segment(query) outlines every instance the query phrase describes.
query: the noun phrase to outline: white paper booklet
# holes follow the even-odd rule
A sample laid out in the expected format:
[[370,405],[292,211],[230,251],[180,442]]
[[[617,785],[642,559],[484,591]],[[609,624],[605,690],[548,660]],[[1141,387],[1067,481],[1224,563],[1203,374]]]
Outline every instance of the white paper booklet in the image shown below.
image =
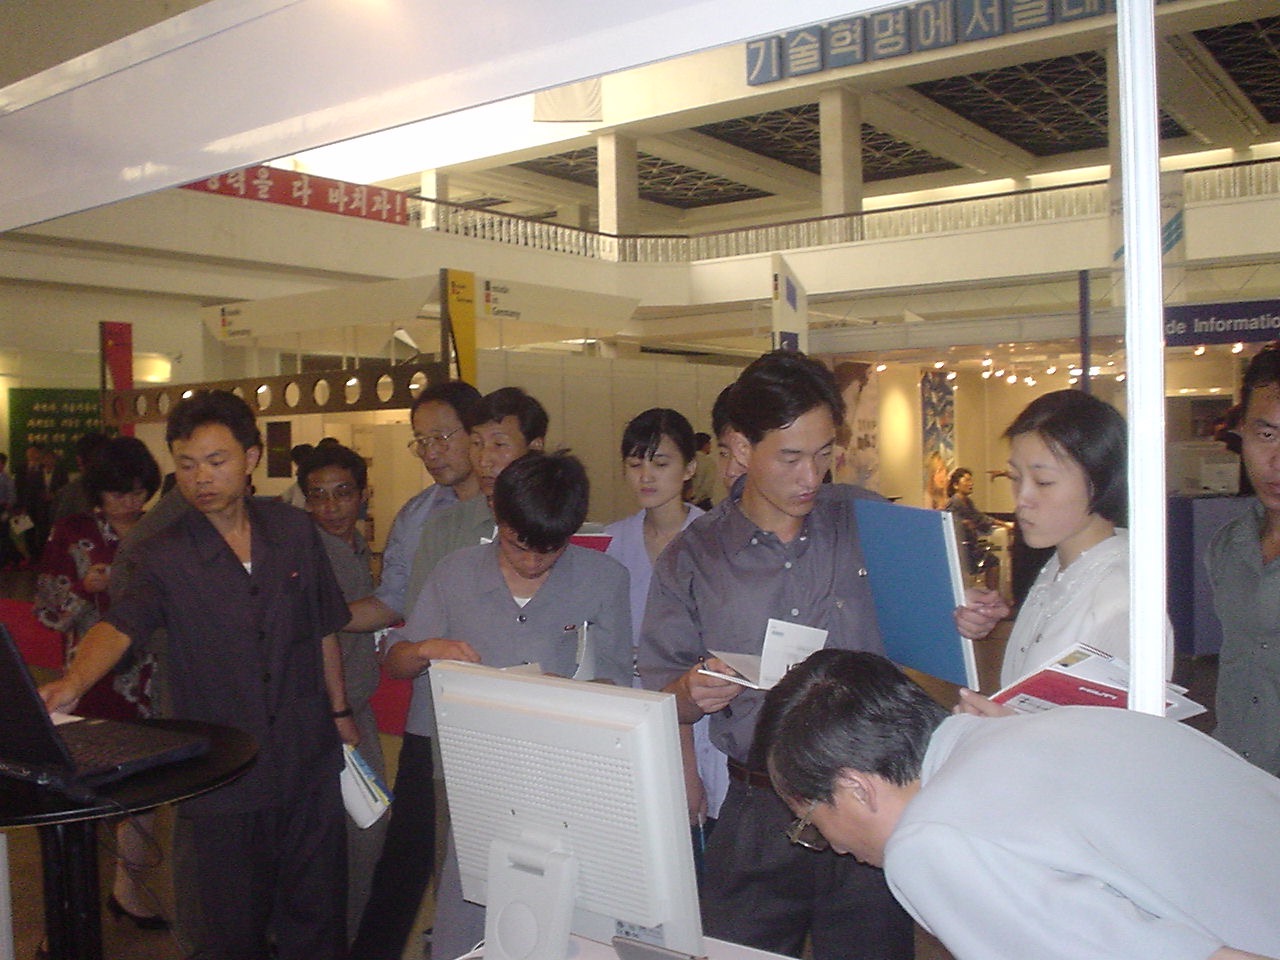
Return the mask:
[[711,654],[735,671],[736,676],[707,669],[698,671],[706,675],[728,680],[753,689],[770,690],[792,666],[802,661],[815,651],[824,648],[828,634],[825,630],[771,618],[767,623],[761,656],[710,650]]

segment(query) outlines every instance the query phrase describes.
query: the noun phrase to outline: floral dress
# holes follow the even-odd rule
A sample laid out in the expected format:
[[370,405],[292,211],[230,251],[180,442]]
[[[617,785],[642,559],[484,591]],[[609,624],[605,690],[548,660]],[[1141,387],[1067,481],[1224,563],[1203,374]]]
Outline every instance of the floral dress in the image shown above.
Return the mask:
[[[37,574],[34,613],[41,623],[64,634],[64,656],[69,661],[79,640],[107,612],[110,602],[107,590],[91,593],[85,590],[84,577],[91,567],[99,564],[112,565],[121,539],[101,513],[95,512],[71,515],[55,524],[42,554]],[[151,654],[139,655],[131,651],[116,667],[81,698],[77,711],[83,715],[119,719],[151,717],[151,686],[155,663]]]

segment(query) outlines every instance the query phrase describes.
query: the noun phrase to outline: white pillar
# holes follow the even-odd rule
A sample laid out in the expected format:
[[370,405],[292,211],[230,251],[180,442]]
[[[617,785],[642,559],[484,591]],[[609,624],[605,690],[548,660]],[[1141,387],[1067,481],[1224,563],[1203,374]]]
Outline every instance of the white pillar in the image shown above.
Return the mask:
[[860,212],[862,208],[863,190],[861,139],[862,114],[860,98],[856,92],[840,86],[821,90],[819,97],[822,214],[826,216]]
[[597,139],[598,162],[597,167],[599,226],[600,232],[617,236],[635,233],[637,229],[639,206],[636,139],[622,134],[611,133],[600,135]]
[[1124,205],[1126,348],[1129,359],[1126,383],[1129,415],[1130,567],[1130,709],[1164,714],[1164,621],[1166,614],[1166,566],[1164,445],[1165,421],[1163,351],[1160,185],[1153,0],[1121,0],[1117,7],[1122,182]]
[[[449,200],[448,175],[436,170],[428,170],[422,172],[420,176],[420,196],[427,200],[440,200],[445,201]],[[423,204],[423,228],[434,228],[440,223],[439,210],[433,203],[427,202]]]

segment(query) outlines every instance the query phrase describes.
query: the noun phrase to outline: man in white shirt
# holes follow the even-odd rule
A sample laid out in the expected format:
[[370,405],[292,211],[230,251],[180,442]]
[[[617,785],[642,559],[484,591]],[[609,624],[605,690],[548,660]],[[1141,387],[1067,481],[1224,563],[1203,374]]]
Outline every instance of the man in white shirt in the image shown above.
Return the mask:
[[1280,915],[1274,900],[1280,877],[1280,783],[1201,733],[1167,719],[1114,708],[1070,707],[1009,718],[950,715],[888,661],[874,654],[824,649],[793,669],[769,694],[759,728],[773,784],[798,818],[787,834],[795,844],[852,855],[883,870],[895,898],[959,960],[1105,960],[1232,960],[1280,956]]

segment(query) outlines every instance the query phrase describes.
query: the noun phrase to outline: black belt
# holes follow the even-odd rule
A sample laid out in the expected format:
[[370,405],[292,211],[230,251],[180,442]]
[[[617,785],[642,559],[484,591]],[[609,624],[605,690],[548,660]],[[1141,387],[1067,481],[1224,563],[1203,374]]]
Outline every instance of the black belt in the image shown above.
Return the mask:
[[753,769],[729,757],[727,764],[730,778],[739,782],[744,783],[751,787],[766,789],[772,789],[772,783],[767,772]]

